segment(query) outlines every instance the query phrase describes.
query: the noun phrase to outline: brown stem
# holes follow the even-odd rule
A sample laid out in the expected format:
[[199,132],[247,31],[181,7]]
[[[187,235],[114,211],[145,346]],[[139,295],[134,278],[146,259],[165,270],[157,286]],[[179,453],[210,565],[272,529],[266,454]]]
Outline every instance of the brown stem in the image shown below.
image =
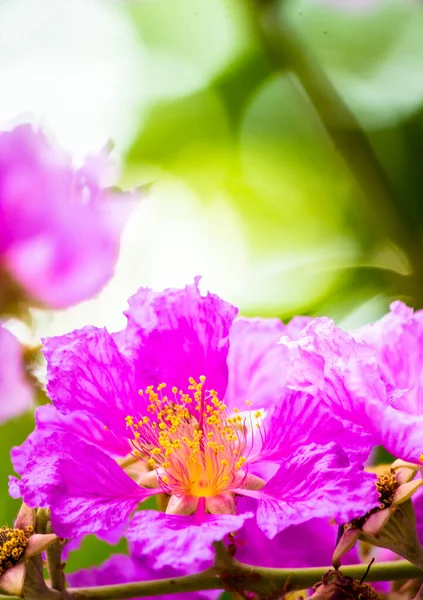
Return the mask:
[[[112,600],[178,593],[185,593],[202,590],[220,589],[247,590],[263,596],[271,596],[278,592],[282,593],[309,588],[320,580],[329,568],[278,569],[255,567],[235,562],[230,568],[224,569],[213,567],[197,574],[159,580],[84,588],[68,588],[69,600]],[[423,572],[406,561],[392,561],[373,565],[366,579],[368,581],[389,581],[423,577]],[[359,564],[343,567],[342,573],[359,581],[366,570],[366,565]]]

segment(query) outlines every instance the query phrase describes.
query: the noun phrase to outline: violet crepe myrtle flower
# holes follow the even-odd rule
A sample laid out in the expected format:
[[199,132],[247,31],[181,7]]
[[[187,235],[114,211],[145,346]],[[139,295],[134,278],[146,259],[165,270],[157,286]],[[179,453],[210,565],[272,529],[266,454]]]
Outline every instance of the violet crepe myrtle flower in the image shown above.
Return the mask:
[[23,360],[23,351],[20,344],[13,334],[0,324],[0,362],[1,366],[0,373],[0,424],[5,421],[11,418],[16,417],[25,412],[31,407],[33,398],[33,391],[29,382],[26,376]]
[[7,312],[16,304],[23,301],[51,308],[63,308],[91,297],[100,290],[113,274],[118,255],[120,236],[131,207],[128,201],[104,188],[103,180],[106,165],[105,156],[89,157],[80,169],[73,168],[67,155],[52,145],[44,134],[29,125],[22,125],[9,132],[0,132],[0,311]]
[[[113,555],[100,566],[82,570],[70,574],[66,577],[71,587],[88,587],[128,583],[135,582],[176,577],[193,573],[192,569],[180,571],[168,566],[160,570],[155,570],[148,561],[148,557],[142,557],[122,555]],[[209,591],[185,592],[183,593],[148,596],[143,596],[143,598],[154,598],[160,600],[214,600],[221,595],[221,590],[211,590]],[[212,566],[211,563],[202,567]]]
[[418,464],[423,452],[423,425],[421,384],[419,375],[423,356],[423,315],[419,312],[415,314],[401,303],[393,303],[391,313],[376,323],[349,334],[336,327],[329,318],[311,319],[295,342],[285,337],[282,342],[291,354],[291,368],[287,378],[288,387],[300,391],[306,391],[321,398],[333,415],[345,423],[350,422],[361,431],[370,435],[375,445],[382,445],[397,458]]
[[270,538],[289,526],[315,518],[333,518],[342,523],[369,510],[377,500],[374,475],[363,472],[360,461],[371,449],[365,434],[358,435],[354,427],[344,428],[311,394],[291,392],[284,379],[286,350],[276,343],[282,333],[289,335],[290,329],[277,320],[236,319],[237,309],[213,294],[201,295],[197,279],[193,285],[158,293],[142,288],[129,301],[127,328],[116,334],[89,326],[66,335],[44,340],[44,351],[48,365],[48,393],[55,406],[39,410],[37,428],[24,445],[12,452],[15,469],[22,477],[11,481],[11,495],[21,495],[30,506],[50,507],[53,530],[66,539],[88,533],[120,536],[137,506],[152,495],[167,495],[166,511],[142,510],[133,517],[126,533],[139,554],[154,554],[156,569],[171,563],[175,568],[212,558],[212,542],[239,528],[253,513],[237,511],[238,497],[253,498],[254,513],[260,531]]

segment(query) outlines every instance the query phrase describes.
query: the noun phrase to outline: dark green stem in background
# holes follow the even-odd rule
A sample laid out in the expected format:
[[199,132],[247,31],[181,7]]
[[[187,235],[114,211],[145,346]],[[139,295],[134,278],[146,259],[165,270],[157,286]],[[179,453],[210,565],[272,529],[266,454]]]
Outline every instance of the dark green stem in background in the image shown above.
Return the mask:
[[366,203],[366,211],[384,235],[406,251],[412,265],[414,277],[412,293],[423,303],[423,274],[421,260],[420,244],[406,225],[395,201],[395,191],[366,134],[353,113],[342,99],[324,72],[307,50],[293,27],[288,23],[278,0],[249,0],[255,29],[265,51],[278,70],[290,70],[295,74],[315,109],[325,129],[360,188]]

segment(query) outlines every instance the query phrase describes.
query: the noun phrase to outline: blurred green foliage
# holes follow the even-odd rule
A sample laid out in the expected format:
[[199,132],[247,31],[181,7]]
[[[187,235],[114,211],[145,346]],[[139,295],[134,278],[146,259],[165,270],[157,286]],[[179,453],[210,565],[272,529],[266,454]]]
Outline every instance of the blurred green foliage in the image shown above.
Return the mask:
[[[164,183],[176,214],[180,211],[178,191],[181,185],[192,193],[200,211],[212,209],[218,201],[230,207],[239,229],[231,238],[231,223],[227,232],[227,246],[220,253],[210,248],[208,259],[218,261],[216,271],[226,273],[225,251],[235,265],[239,254],[243,269],[225,275],[234,280],[233,297],[244,313],[289,319],[293,314],[326,314],[353,327],[379,317],[393,298],[402,298],[415,307],[423,306],[423,168],[423,8],[412,1],[381,0],[359,10],[347,10],[322,0],[288,0],[281,2],[279,15],[302,41],[307,54],[322,67],[340,95],[356,115],[391,184],[395,223],[407,234],[399,240],[389,234],[373,207],[374,198],[366,197],[353,178],[341,152],[327,134],[316,109],[283,59],[278,64],[259,40],[248,0],[157,0],[153,2],[130,0],[117,4],[137,35],[139,44],[155,76],[145,104],[140,103],[140,121],[133,124],[133,141],[125,151],[123,183],[128,186],[152,181],[152,193]],[[18,503],[6,496],[7,475],[12,471],[7,457],[11,446],[21,443],[32,428],[32,417],[28,415],[1,427],[1,523],[12,523]],[[113,549],[90,536],[69,560],[69,570],[100,563]],[[136,286],[145,284],[143,269],[154,269],[158,248],[154,248],[154,229],[148,257],[139,256]],[[231,243],[231,239],[244,239],[245,248]],[[164,251],[178,253],[177,246]],[[165,228],[162,240],[170,235]]]

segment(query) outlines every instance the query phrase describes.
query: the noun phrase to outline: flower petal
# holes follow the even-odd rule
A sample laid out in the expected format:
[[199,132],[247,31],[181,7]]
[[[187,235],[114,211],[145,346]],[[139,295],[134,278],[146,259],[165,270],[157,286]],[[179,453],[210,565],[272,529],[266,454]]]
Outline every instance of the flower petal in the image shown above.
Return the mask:
[[134,378],[133,367],[120,352],[111,335],[104,329],[88,326],[65,335],[43,339],[44,352],[47,362],[47,390],[56,408],[64,413],[76,410],[83,410],[96,417],[112,432],[127,438],[125,417],[130,414],[138,414],[142,405]]
[[390,305],[391,311],[378,321],[373,324],[363,327],[354,333],[355,338],[364,341],[374,349],[381,368],[386,379],[394,388],[405,392],[394,401],[395,408],[412,414],[419,415],[423,414],[423,387],[421,381],[421,366],[423,362],[423,311],[414,311],[398,300]]
[[229,330],[237,312],[236,308],[213,294],[201,295],[198,286],[198,277],[193,284],[181,289],[168,289],[161,292],[155,292],[147,288],[140,288],[136,294],[129,299],[129,308],[127,312],[128,324],[120,343],[124,343],[125,351],[133,358],[140,388],[159,384],[163,382],[183,390],[187,389],[189,376],[197,380],[203,374],[206,378],[206,389],[214,388],[222,399],[226,389],[228,377],[227,358],[229,343]]
[[225,535],[239,529],[245,520],[252,517],[252,513],[246,513],[242,515],[206,515],[202,521],[198,522],[195,515],[185,516],[164,514],[156,511],[144,510],[136,514],[132,520],[126,534],[131,544],[134,555],[149,555],[154,558],[154,568],[161,568],[169,564],[179,569],[197,565],[202,562],[212,560],[214,555],[212,543],[223,539]]
[[56,431],[60,431],[64,433],[73,433],[86,441],[115,456],[126,456],[130,451],[129,443],[123,437],[114,435],[110,431],[106,430],[103,423],[88,413],[81,411],[74,411],[68,414],[64,414],[51,405],[45,405],[38,408],[36,412],[36,428],[27,438],[21,446],[13,447],[11,451],[11,458],[15,471],[20,474],[24,472],[28,459],[42,438],[47,437]]
[[423,419],[421,415],[411,415],[397,408],[395,404],[403,391],[397,389],[386,379],[381,370],[373,348],[365,342],[358,341],[335,326],[329,319],[321,318],[310,322],[303,332],[303,336],[298,343],[291,344],[295,359],[294,365],[288,377],[290,386],[297,390],[307,391],[316,396],[320,395],[333,414],[343,421],[353,423],[357,435],[370,434],[376,444],[380,444],[397,457],[417,463],[422,452]]
[[363,463],[368,456],[373,446],[371,436],[353,424],[334,418],[327,406],[322,400],[320,393],[313,395],[306,392],[296,391],[287,388],[278,400],[275,410],[267,426],[265,438],[258,459],[278,462],[284,459],[300,447],[311,442],[324,445],[332,441],[337,442],[353,462]]
[[228,358],[229,379],[228,386],[225,396],[225,402],[230,412],[235,407],[244,406],[246,400],[250,401],[255,409],[272,409],[279,396],[281,387],[284,383],[281,365],[281,349],[276,345],[286,326],[278,319],[240,318],[235,320],[231,328],[229,337],[230,343]]
[[311,444],[301,448],[288,458],[281,462],[277,473],[260,492],[240,491],[243,495],[259,498],[257,518],[259,526],[268,537],[272,538],[287,527],[307,521],[312,518],[334,518],[337,522],[344,523],[363,514],[378,504],[378,499],[374,475],[360,470],[349,462],[347,457],[340,447],[332,443],[325,446]]
[[0,423],[17,416],[27,411],[31,408],[33,399],[33,391],[30,384],[25,375],[23,359],[23,350],[17,339],[6,329],[0,325],[0,362],[1,366],[0,373]]
[[93,533],[123,527],[127,519],[136,506],[150,495],[154,494],[158,490],[143,490],[121,470],[115,461],[95,447],[86,443],[72,434],[55,433],[42,440],[28,462],[26,471],[20,483],[20,491],[23,499],[31,507],[50,507],[53,530],[60,536],[66,538],[86,533]]
[[[234,539],[236,549],[235,559],[252,565],[275,568],[304,568],[318,566],[327,566],[331,564],[332,555],[336,542],[338,527],[334,524],[330,524],[328,519],[313,519],[299,525],[290,526],[270,540],[261,530],[258,526],[255,519],[248,519],[237,533]],[[356,550],[348,553],[345,558],[345,564],[353,564],[359,562]],[[256,502],[248,498],[248,504]]]

